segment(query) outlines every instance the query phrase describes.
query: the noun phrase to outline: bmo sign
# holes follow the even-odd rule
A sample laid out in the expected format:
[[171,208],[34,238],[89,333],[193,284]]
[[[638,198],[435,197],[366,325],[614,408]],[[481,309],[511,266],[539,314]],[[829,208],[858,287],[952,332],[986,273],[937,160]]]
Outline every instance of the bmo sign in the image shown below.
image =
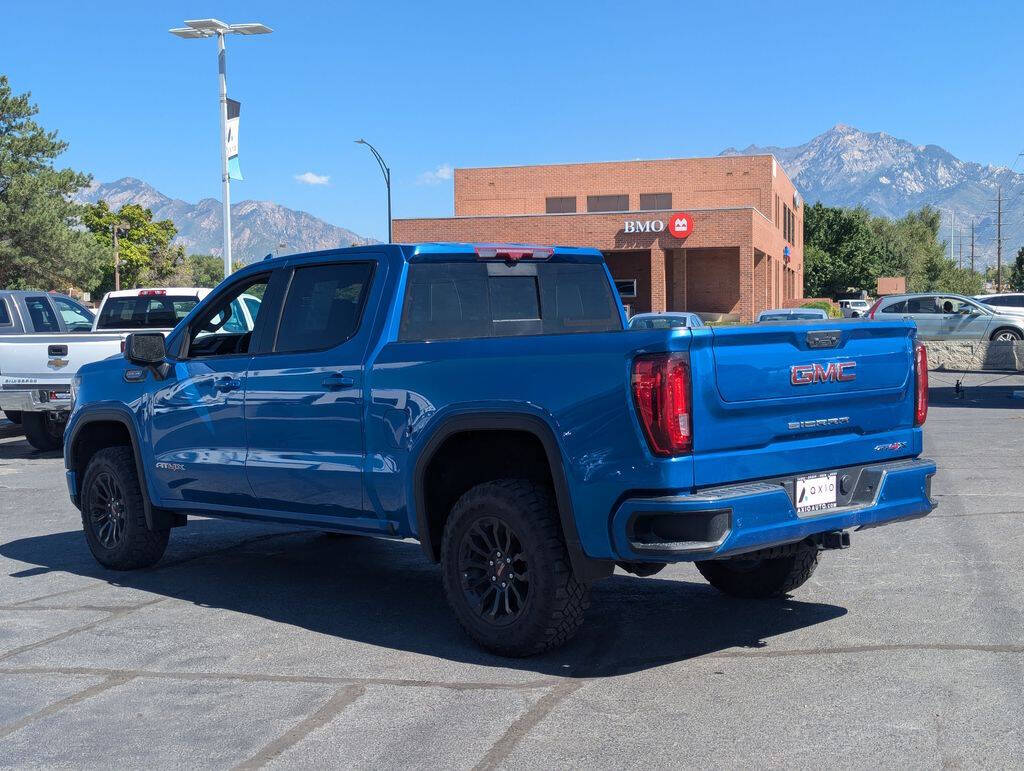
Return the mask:
[[667,223],[661,219],[647,220],[625,220],[624,225],[624,233],[660,233],[666,231],[675,238],[686,239],[693,231],[693,221],[691,215],[684,213],[676,213],[671,216]]

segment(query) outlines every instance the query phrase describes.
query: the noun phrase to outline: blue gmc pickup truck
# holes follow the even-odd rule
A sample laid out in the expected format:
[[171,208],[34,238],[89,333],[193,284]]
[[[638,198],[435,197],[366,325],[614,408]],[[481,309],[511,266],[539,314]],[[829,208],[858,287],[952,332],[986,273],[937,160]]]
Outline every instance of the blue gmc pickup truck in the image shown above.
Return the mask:
[[[127,338],[124,356],[86,365],[76,380],[65,448],[68,487],[94,558],[113,570],[147,567],[162,558],[171,528],[186,524],[189,515],[282,523],[350,534],[418,539],[428,559],[440,562],[447,600],[461,625],[482,646],[505,655],[531,655],[565,642],[582,624],[590,584],[620,568],[649,576],[671,562],[694,561],[706,580],[725,593],[743,597],[780,596],[808,581],[822,551],[849,546],[849,532],[929,514],[933,462],[919,458],[928,397],[926,360],[912,324],[901,321],[788,322],[723,328],[628,330],[611,275],[596,250],[509,245],[426,244],[368,246],[264,260],[230,276],[168,334],[138,332]],[[227,333],[234,299],[245,293],[262,299],[254,330]]]

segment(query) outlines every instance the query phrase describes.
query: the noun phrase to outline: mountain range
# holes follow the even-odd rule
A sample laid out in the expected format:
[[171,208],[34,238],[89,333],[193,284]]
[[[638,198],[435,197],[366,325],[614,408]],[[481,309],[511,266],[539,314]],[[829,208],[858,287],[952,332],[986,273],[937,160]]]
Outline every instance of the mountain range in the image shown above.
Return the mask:
[[[291,209],[273,202],[247,200],[231,205],[232,219],[233,256],[241,262],[251,262],[271,253],[293,253],[373,242],[349,230],[326,222],[306,212]],[[173,243],[182,245],[189,254],[222,254],[222,206],[220,201],[207,197],[194,204],[168,197],[144,181],[129,176],[109,183],[95,183],[79,192],[75,199],[83,203],[94,203],[103,198],[114,211],[127,204],[136,204],[151,209],[156,220],[171,219],[179,231]]]
[[882,132],[868,133],[847,125],[839,124],[803,144],[792,147],[750,146],[740,150],[728,148],[721,155],[774,154],[809,204],[817,201],[834,206],[864,206],[873,213],[898,218],[927,204],[943,210],[943,229],[939,237],[949,242],[951,211],[954,217],[954,253],[958,256],[959,236],[963,234],[965,264],[970,246],[970,222],[974,222],[979,261],[982,265],[995,262],[997,191],[1001,186],[1003,199],[1003,259],[1012,258],[1024,236],[1024,175],[1004,166],[985,165],[962,160],[937,145],[917,145]]
[[[788,147],[750,145],[744,149],[728,148],[721,155],[774,154],[809,204],[817,201],[834,206],[864,206],[874,214],[898,218],[927,204],[943,211],[943,228],[939,238],[949,241],[951,212],[953,216],[955,255],[962,235],[965,265],[970,251],[970,224],[974,223],[979,266],[996,261],[996,193],[1001,187],[1003,199],[1003,258],[1011,260],[1024,238],[1024,175],[1004,166],[985,165],[960,159],[938,145],[918,145],[882,132],[870,133],[839,123],[804,144]],[[373,242],[352,231],[326,222],[312,215],[271,202],[249,200],[232,205],[233,248],[237,257],[247,263],[273,252],[297,252]],[[128,177],[107,183],[95,183],[79,192],[78,200],[91,203],[104,198],[114,210],[130,202],[152,209],[155,219],[171,219],[179,230],[176,241],[190,253],[220,255],[222,235],[221,202],[207,197],[195,204],[168,197],[142,180]]]

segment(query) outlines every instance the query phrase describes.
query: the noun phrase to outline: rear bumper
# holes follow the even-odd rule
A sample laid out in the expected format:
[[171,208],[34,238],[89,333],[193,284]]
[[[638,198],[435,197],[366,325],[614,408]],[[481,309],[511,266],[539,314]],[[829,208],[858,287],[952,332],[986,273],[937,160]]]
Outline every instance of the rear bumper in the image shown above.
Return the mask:
[[[61,384],[44,388],[37,387],[30,389],[13,389],[7,386],[0,390],[0,410],[7,411],[37,412],[42,411],[70,411],[71,405],[69,386]],[[50,398],[50,391],[55,391],[60,394],[66,393],[67,397]]]
[[910,459],[836,470],[850,474],[852,490],[840,499],[839,507],[798,517],[791,493],[792,477],[705,489],[693,494],[626,499],[612,516],[612,535],[618,557],[623,560],[664,562],[701,560],[737,554],[781,544],[796,542],[819,533],[855,528],[862,529],[927,515],[936,507],[930,496],[931,477],[937,472],[935,462],[925,459]]

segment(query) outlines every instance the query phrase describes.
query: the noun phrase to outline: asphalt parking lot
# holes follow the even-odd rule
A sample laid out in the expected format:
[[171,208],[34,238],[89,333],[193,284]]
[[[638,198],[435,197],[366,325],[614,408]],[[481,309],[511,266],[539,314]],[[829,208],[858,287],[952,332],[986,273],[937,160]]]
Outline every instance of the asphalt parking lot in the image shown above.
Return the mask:
[[1008,398],[1024,379],[968,375],[966,398],[955,398],[952,374],[935,372],[925,451],[940,464],[933,491],[941,506],[926,519],[854,534],[850,551],[826,553],[815,576],[790,599],[767,602],[731,600],[714,592],[688,564],[644,580],[620,573],[595,587],[586,625],[571,645],[542,658],[508,661],[480,652],[462,635],[443,600],[439,573],[414,543],[330,538],[314,532],[198,520],[174,532],[165,560],[154,569],[133,573],[105,572],[90,556],[64,485],[62,460],[57,453],[34,453],[13,425],[0,421],[0,765],[140,768],[265,766],[583,768],[694,766],[1019,766],[1024,748],[1024,474],[1021,461],[1024,401]]

